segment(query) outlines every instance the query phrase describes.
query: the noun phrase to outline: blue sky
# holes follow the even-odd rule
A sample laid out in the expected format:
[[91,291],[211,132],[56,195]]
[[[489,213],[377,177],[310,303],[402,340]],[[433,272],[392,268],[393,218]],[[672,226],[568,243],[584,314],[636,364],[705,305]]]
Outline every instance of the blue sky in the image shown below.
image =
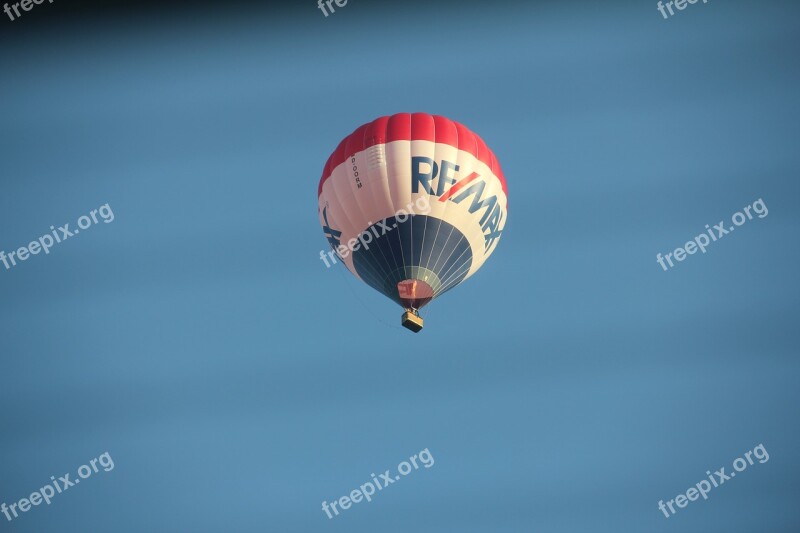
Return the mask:
[[[216,13],[195,9],[30,33],[0,50],[0,250],[11,251],[108,202],[116,216],[7,271],[0,265],[0,502],[11,503],[108,450],[116,466],[8,523],[0,514],[0,531],[310,531],[461,532],[577,531],[786,532],[800,528],[797,481],[798,328],[798,122],[797,5],[788,3],[700,2],[664,21],[653,2],[459,4],[351,3],[326,20],[313,6],[290,13],[245,9]],[[414,335],[399,326],[400,309],[340,268],[326,269],[318,254],[327,245],[317,220],[315,195],[323,164],[341,138],[371,119],[404,110],[446,115],[479,133],[498,156],[509,184],[509,222],[496,252],[477,275],[429,306],[424,332]],[[319,508],[427,447],[436,465],[416,472],[331,520]],[[655,259],[760,198],[770,210],[666,273]],[[771,456],[666,520],[656,502],[674,497],[762,442]]]

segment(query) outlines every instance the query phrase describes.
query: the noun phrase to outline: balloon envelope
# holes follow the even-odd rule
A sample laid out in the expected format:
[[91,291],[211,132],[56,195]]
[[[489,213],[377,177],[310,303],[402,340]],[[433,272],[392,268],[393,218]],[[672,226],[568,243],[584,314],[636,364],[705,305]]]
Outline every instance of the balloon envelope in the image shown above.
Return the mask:
[[506,182],[497,159],[481,138],[462,125],[441,116],[418,113],[403,113],[379,118],[358,128],[342,140],[325,165],[318,189],[319,219],[328,242],[351,273],[405,308],[415,311],[473,275],[493,252],[505,226],[508,200]]

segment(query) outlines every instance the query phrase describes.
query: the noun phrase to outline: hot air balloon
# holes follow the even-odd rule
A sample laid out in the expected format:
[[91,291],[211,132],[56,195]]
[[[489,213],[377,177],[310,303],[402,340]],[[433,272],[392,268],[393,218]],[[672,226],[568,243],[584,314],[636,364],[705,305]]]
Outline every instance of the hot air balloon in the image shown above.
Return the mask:
[[481,138],[462,125],[445,117],[420,113],[402,113],[383,117],[363,125],[341,141],[326,163],[318,187],[319,221],[333,252],[353,275],[405,308],[400,324],[417,333],[424,326],[418,310],[473,275],[494,251],[505,226],[507,211],[507,185],[497,159]]

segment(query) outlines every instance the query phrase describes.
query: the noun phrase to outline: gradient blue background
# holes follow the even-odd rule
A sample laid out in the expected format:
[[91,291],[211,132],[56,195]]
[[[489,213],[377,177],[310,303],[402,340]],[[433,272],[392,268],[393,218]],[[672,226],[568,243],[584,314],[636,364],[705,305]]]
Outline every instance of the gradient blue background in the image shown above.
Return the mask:
[[[795,3],[710,1],[663,20],[653,1],[528,3],[383,3],[352,0],[326,20],[309,0],[293,11],[225,6],[144,11],[99,21],[70,19],[34,30],[37,19],[3,20],[0,63],[0,250],[11,251],[108,202],[116,217],[0,275],[0,502],[12,503],[108,450],[117,465],[9,523],[0,515],[0,531],[185,532],[795,532],[800,530],[798,259],[799,6]],[[478,132],[499,156],[511,189],[509,221],[497,251],[477,275],[429,307],[425,331],[415,336],[398,325],[401,310],[341,268],[325,269],[317,254],[327,246],[316,217],[316,188],[323,164],[342,136],[377,116],[402,111],[445,114]],[[760,197],[770,209],[767,218],[754,220],[665,273],[655,261],[656,252],[667,253]],[[436,461],[330,521],[321,510],[322,500],[333,500],[427,447]],[[771,456],[667,520],[656,507],[761,443]]]

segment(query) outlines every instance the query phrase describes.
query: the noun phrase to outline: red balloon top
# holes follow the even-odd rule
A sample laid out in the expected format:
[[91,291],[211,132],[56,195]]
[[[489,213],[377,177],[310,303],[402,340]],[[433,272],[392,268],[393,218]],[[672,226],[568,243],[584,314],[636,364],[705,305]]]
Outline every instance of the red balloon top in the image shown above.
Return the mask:
[[356,129],[353,133],[343,139],[326,163],[318,186],[318,196],[321,195],[323,184],[331,175],[334,169],[352,155],[372,146],[400,140],[425,140],[437,143],[448,144],[460,150],[466,151],[488,166],[501,183],[504,194],[508,196],[506,181],[497,158],[480,137],[461,124],[442,116],[423,113],[401,113],[393,115],[381,117]]

